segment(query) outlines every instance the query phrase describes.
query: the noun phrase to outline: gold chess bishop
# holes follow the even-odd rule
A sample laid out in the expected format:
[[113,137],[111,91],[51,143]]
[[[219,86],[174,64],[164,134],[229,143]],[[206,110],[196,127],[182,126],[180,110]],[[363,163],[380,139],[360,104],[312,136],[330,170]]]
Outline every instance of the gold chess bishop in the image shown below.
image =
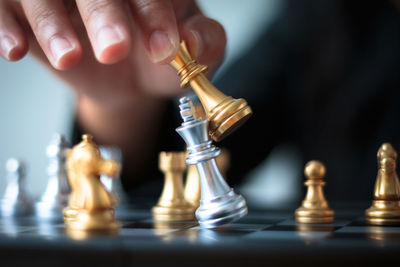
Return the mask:
[[311,224],[328,223],[332,223],[334,218],[334,211],[330,209],[326,200],[324,196],[323,189],[325,182],[323,181],[326,171],[324,165],[319,161],[314,160],[307,163],[304,170],[304,173],[308,180],[304,183],[307,187],[307,191],[306,196],[302,203],[301,207],[296,210],[295,213],[296,221],[299,223]]
[[215,87],[210,82],[203,73],[207,70],[207,66],[198,64],[194,61],[189,53],[184,41],[182,41],[177,55],[175,59],[170,64],[177,72],[181,79],[181,88],[190,85],[197,95],[205,110],[207,118],[209,122],[209,133],[211,138],[215,141],[220,141],[244,123],[252,114],[252,110],[244,99],[234,99],[231,97],[224,94]]
[[152,210],[154,219],[157,222],[163,222],[186,221],[195,219],[195,210],[196,208],[185,199],[183,189],[183,173],[186,169],[186,164],[185,160],[186,156],[186,152],[161,152],[159,155],[159,168],[164,174],[165,179],[163,191],[156,206],[154,206]]
[[119,224],[114,218],[114,211],[112,207],[117,201],[114,196],[108,192],[100,180],[100,175],[104,174],[110,177],[116,177],[119,171],[120,166],[115,160],[104,160],[101,156],[98,146],[95,144],[91,135],[86,134],[82,136],[83,141],[67,152],[66,166],[68,175],[68,179],[71,189],[68,207],[64,209],[64,220],[68,230],[95,230],[118,230]]
[[367,223],[373,225],[389,225],[400,224],[400,185],[396,169],[397,153],[390,143],[384,143],[378,151],[377,155],[378,165],[379,167],[374,190],[374,199],[372,205],[365,213]]

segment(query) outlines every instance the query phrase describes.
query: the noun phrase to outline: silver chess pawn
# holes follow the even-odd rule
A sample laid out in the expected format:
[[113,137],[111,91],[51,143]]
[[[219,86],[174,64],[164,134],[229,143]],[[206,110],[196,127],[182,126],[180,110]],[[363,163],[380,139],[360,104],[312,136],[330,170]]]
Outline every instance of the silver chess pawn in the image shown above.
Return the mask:
[[[116,178],[112,178],[105,175],[101,175],[100,179],[106,188],[118,201],[118,205],[122,206],[128,202],[128,197],[125,192],[121,183],[120,174],[117,174]],[[101,155],[106,161],[111,159],[116,161],[122,165],[122,161],[123,159],[121,149],[117,147],[113,146],[99,146],[100,151]]]
[[245,199],[240,195],[236,194],[227,184],[219,171],[215,158],[221,153],[220,149],[213,145],[208,133],[208,121],[200,118],[196,118],[194,109],[192,103],[187,96],[180,99],[180,113],[184,122],[176,130],[186,143],[189,153],[185,162],[190,165],[196,165],[199,175],[201,187],[201,196],[200,205],[196,212],[196,216],[201,227],[208,228],[213,228],[228,223],[232,222],[246,215],[248,211]]
[[33,208],[32,203],[32,199],[29,195],[26,189],[26,167],[23,161],[18,160],[14,158],[9,158],[6,163],[7,177],[7,184],[6,188],[5,193],[1,201],[1,215],[4,217],[10,217],[14,216],[18,217],[31,215]]
[[67,205],[69,193],[70,192],[65,165],[67,151],[70,147],[64,136],[56,133],[52,138],[46,150],[46,154],[49,159],[49,164],[47,169],[47,173],[49,177],[48,183],[45,191],[40,200],[36,205],[36,213],[38,217],[45,218],[62,217],[62,211]]

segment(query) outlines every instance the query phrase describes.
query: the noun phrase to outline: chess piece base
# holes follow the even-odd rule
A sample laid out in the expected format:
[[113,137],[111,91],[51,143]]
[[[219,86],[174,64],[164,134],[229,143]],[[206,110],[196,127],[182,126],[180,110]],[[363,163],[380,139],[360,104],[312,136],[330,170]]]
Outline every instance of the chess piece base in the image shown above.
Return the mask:
[[45,219],[49,219],[62,217],[63,210],[66,206],[62,206],[60,203],[54,202],[37,202],[35,206],[35,212],[38,217]]
[[68,221],[75,220],[76,216],[77,218],[78,213],[78,209],[73,208],[69,207],[68,207],[63,210],[64,220],[66,224],[67,222]]
[[226,194],[206,202],[200,201],[200,206],[196,212],[196,216],[202,228],[214,228],[221,225],[233,222],[245,216],[248,212],[246,202],[242,196],[238,195],[231,189]]
[[334,211],[328,208],[324,209],[308,209],[303,207],[299,207],[295,212],[296,222],[300,223],[309,224],[313,224],[332,223],[334,220]]
[[99,236],[99,237],[110,236],[117,236],[119,232],[119,228],[107,229],[97,229],[93,230],[93,229],[89,231],[87,230],[76,229],[66,228],[65,233],[71,238],[75,240],[84,240],[88,238],[91,238]]
[[101,209],[89,211],[85,210],[69,209],[64,210],[64,220],[67,228],[73,230],[95,231],[108,230],[117,230],[120,226],[118,222],[114,218],[114,210],[111,208],[107,208],[105,209]]
[[377,200],[375,200],[370,208],[366,210],[365,215],[366,213],[366,220],[367,224],[374,225],[400,225],[400,201]]
[[159,204],[152,209],[154,219],[157,221],[163,222],[184,221],[190,221],[194,219],[195,219],[195,207],[192,206],[188,203],[181,203],[183,204],[166,205],[161,205]]
[[29,203],[25,201],[15,202],[10,202],[6,200],[4,200],[0,201],[1,215],[3,217],[18,217],[29,216],[33,214],[33,208]]
[[210,115],[209,120],[210,121],[209,130],[210,137],[215,141],[219,142],[238,128],[245,123],[252,114],[252,111],[250,107],[244,99],[234,99],[231,97],[226,97],[223,102],[219,104],[210,111]]

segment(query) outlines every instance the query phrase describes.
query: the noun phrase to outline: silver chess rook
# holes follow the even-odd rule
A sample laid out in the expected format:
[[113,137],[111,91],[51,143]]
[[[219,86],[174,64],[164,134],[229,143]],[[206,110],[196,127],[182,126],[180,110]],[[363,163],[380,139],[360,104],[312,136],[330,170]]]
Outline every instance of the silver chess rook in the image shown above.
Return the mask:
[[227,184],[219,171],[215,158],[221,153],[220,149],[213,145],[208,132],[208,121],[200,118],[196,118],[192,102],[186,97],[180,98],[180,113],[184,122],[176,130],[186,143],[189,154],[185,162],[190,165],[196,165],[199,175],[201,187],[201,195],[200,206],[196,211],[196,217],[201,227],[208,228],[212,228],[235,221],[246,215],[248,211],[245,199],[240,195],[236,194]]
[[48,183],[45,191],[40,200],[35,207],[37,216],[43,218],[47,218],[62,217],[62,210],[67,206],[69,193],[70,191],[67,178],[66,167],[65,169],[66,154],[70,146],[63,135],[56,133],[53,136],[46,150],[46,154],[49,160],[49,164],[47,169],[47,173],[49,177]]

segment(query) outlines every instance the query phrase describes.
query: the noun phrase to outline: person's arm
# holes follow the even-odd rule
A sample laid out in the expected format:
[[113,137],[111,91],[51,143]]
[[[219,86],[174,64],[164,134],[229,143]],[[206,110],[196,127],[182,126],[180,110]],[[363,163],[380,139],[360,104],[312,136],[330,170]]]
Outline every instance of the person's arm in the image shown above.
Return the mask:
[[116,145],[122,148],[125,160],[131,169],[140,168],[153,156],[158,136],[168,101],[172,98],[184,92],[179,86],[179,80],[174,70],[167,64],[175,57],[181,38],[186,41],[192,54],[196,56],[198,62],[209,66],[213,71],[222,60],[226,42],[224,30],[219,23],[204,16],[194,1],[184,0],[75,0],[64,1],[58,0],[23,0],[19,2],[10,0],[0,0],[0,54],[5,60],[14,61],[22,59],[28,52],[39,60],[70,87],[76,94],[76,113],[77,123],[82,132],[92,134],[98,144]]

